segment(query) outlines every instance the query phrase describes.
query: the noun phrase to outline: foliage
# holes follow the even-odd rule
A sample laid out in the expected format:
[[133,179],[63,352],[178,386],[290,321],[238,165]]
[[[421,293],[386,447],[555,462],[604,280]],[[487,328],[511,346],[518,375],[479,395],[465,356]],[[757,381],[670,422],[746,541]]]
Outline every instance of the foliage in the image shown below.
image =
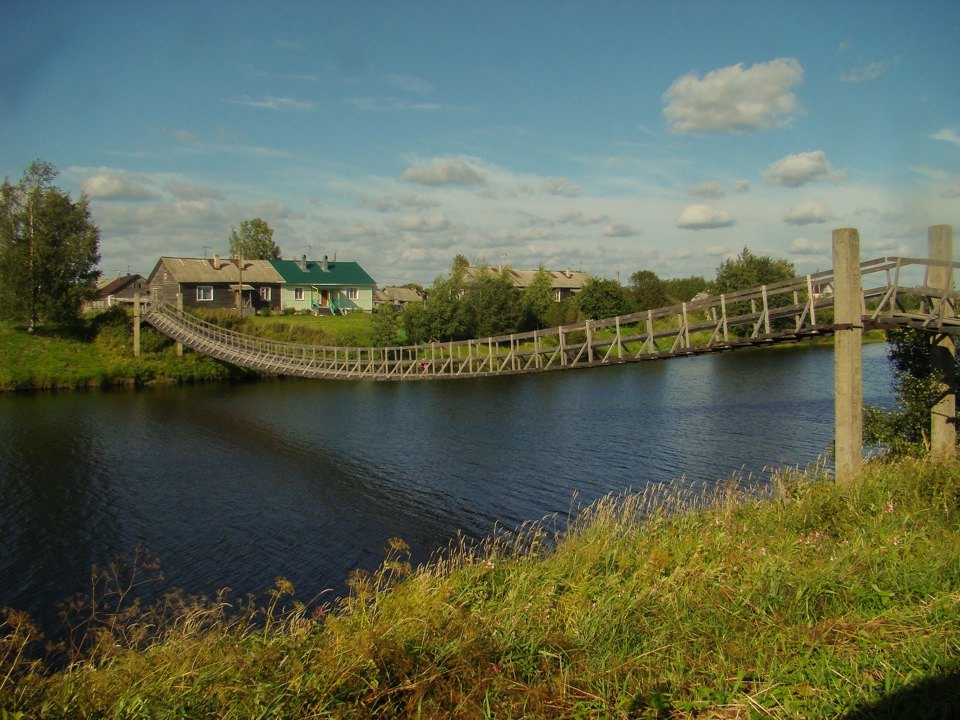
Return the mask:
[[631,309],[623,288],[617,280],[590,278],[575,297],[577,306],[586,317],[593,320],[608,318],[628,313]]
[[640,270],[630,275],[628,291],[638,311],[650,310],[664,307],[670,304],[666,286],[656,273],[650,270]]
[[737,290],[753,288],[791,279],[796,276],[795,266],[787,260],[755,255],[745,246],[738,257],[725,260],[717,269],[716,278],[712,284],[712,293],[717,294],[729,293]]
[[[705,497],[657,486],[600,501],[574,515],[565,530],[555,533],[544,523],[493,536],[479,545],[458,544],[431,565],[413,569],[404,541],[392,538],[380,569],[350,577],[351,594],[333,605],[292,603],[293,586],[281,577],[262,604],[253,599],[229,613],[230,598],[223,593],[207,601],[175,595],[135,612],[134,577],[112,569],[78,617],[82,639],[66,665],[47,664],[33,653],[43,646],[37,630],[21,613],[4,615],[0,665],[0,708],[29,717],[124,718],[224,717],[347,718],[551,717],[722,718],[747,717],[951,717],[960,700],[960,584],[960,465],[907,460],[869,463],[857,488],[843,491],[816,472],[803,476],[782,471],[771,478],[771,490],[753,496],[732,481]],[[104,601],[118,608],[112,620]]]
[[[892,329],[886,331],[889,358],[893,367],[893,388],[898,401],[898,408],[890,410],[869,406],[864,409],[864,439],[866,443],[880,447],[897,456],[907,454],[923,454],[929,447],[931,424],[931,410],[942,396],[946,388],[944,373],[933,366],[931,352],[931,336],[924,331],[909,329]],[[960,377],[960,360],[954,357],[953,377]]]
[[100,271],[95,268],[99,260],[99,228],[92,222],[88,199],[83,195],[74,203],[69,195],[53,184],[58,171],[49,163],[37,159],[25,171],[16,186],[5,179],[0,191],[0,317],[28,323],[31,331],[41,322],[49,321],[56,324],[70,324],[78,321],[83,300],[94,297]]
[[515,332],[517,328],[521,294],[510,279],[508,267],[495,272],[489,268],[483,268],[465,288],[465,293],[461,301],[469,321],[465,337],[492,337]]
[[263,219],[257,217],[250,220],[241,221],[239,233],[235,228],[231,228],[230,243],[231,256],[235,258],[269,260],[276,260],[281,258],[281,251],[277,244],[272,240],[274,232]]
[[528,331],[550,326],[549,320],[550,312],[555,303],[551,276],[541,264],[529,285],[524,288],[519,299],[519,313],[520,319],[518,329],[522,331]]
[[678,278],[668,279],[663,281],[665,291],[671,303],[675,304],[689,301],[694,298],[697,294],[708,290],[709,285],[703,276],[691,276],[684,278]]
[[384,303],[375,308],[371,320],[374,345],[388,347],[400,344],[400,334],[401,324],[400,313],[390,304]]

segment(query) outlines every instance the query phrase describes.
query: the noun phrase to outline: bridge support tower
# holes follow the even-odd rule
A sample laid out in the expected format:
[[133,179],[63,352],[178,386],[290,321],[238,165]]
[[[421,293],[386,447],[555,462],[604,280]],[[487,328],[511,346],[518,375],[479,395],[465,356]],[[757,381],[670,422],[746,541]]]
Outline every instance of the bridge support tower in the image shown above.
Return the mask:
[[140,342],[141,320],[141,305],[139,293],[134,293],[133,304],[133,349],[135,358],[140,356]]
[[[944,460],[956,457],[956,391],[955,362],[956,348],[954,338],[948,334],[938,333],[931,337],[931,363],[933,368],[941,372],[944,380],[943,392],[938,402],[931,410],[931,454],[935,457]],[[945,296],[954,290],[952,234],[952,225],[937,225],[928,227],[928,253],[931,260],[944,263],[940,265],[931,265],[927,282],[928,286],[943,293],[941,311],[941,316],[954,316],[955,310]]]
[[863,438],[862,342],[863,320],[862,280],[860,270],[860,244],[858,231],[852,227],[833,230],[834,288],[835,322],[838,326],[835,332],[835,452],[836,482],[842,486],[852,486],[856,481],[862,468]]

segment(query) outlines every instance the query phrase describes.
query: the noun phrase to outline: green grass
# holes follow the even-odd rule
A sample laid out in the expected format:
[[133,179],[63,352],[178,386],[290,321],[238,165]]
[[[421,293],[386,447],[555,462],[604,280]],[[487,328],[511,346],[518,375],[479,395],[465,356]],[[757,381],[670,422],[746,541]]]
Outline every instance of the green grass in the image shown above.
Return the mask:
[[[119,312],[88,316],[80,327],[65,329],[40,327],[35,333],[28,333],[25,327],[14,323],[0,322],[0,391],[100,388],[176,383],[241,380],[256,377],[256,374],[187,350],[179,357],[172,342],[144,323],[141,332],[141,354],[139,358],[133,356],[132,320]],[[346,316],[324,317],[291,317],[279,316],[241,320],[234,314],[225,315],[221,320],[239,330],[283,341],[310,344],[346,345],[369,345],[371,336],[370,315],[355,313]]]
[[960,465],[911,460],[869,465],[858,488],[844,492],[819,474],[778,474],[767,497],[744,495],[733,482],[691,511],[691,498],[661,487],[600,501],[582,512],[558,538],[548,522],[492,538],[477,548],[460,545],[429,566],[411,570],[403,541],[393,541],[380,571],[352,576],[352,594],[331,608],[285,604],[294,589],[281,579],[263,603],[229,609],[225,595],[211,601],[172,597],[159,607],[90,615],[98,620],[84,626],[87,640],[63,670],[29,660],[39,643],[23,616],[7,613],[7,637],[0,646],[0,708],[28,717],[421,718],[688,718],[955,717],[960,689]]

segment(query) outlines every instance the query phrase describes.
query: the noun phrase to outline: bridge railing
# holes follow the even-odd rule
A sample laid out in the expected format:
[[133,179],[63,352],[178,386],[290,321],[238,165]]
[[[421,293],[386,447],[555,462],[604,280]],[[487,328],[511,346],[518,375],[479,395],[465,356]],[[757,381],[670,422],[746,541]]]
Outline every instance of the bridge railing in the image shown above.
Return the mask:
[[[388,347],[349,347],[304,345],[251,336],[210,323],[168,305],[156,304],[144,318],[190,347],[230,362],[268,372],[315,377],[394,379],[424,379],[441,376],[462,377],[584,367],[722,350],[832,332],[833,272],[828,270],[755,288],[699,298],[670,306],[611,318],[488,338]],[[913,258],[881,258],[861,263],[864,318],[880,328],[886,323],[931,322],[931,317],[947,316],[957,294],[929,287],[927,278],[932,261]],[[903,308],[901,301],[907,292],[924,296],[929,307],[917,313]],[[903,278],[913,272],[921,286],[902,286]]]

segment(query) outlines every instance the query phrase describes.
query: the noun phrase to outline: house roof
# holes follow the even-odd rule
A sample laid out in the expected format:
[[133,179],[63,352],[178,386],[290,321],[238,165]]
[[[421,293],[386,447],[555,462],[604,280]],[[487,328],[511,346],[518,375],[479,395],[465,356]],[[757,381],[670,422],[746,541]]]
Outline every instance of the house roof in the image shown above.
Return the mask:
[[[546,271],[551,280],[551,287],[555,290],[561,289],[578,290],[585,284],[590,277],[589,273],[567,270],[560,271]],[[530,285],[537,274],[539,270],[517,270],[507,267],[508,276],[516,287],[522,289]],[[464,269],[468,277],[475,278],[483,272],[500,272],[500,268],[486,268],[468,267]]]
[[139,273],[133,273],[100,280],[97,285],[97,295],[101,297],[105,297],[116,294],[120,292],[136,282],[146,280]]
[[391,302],[404,303],[422,301],[423,297],[416,289],[404,287],[387,286],[380,290],[376,290],[374,297],[376,302]]
[[283,260],[270,260],[271,265],[282,278],[284,283],[291,284],[326,286],[375,286],[376,282],[358,263],[345,261]]
[[[177,283],[237,283],[241,279],[236,260],[216,257],[208,259],[202,258],[161,257],[150,276],[151,284],[162,267],[166,269]],[[282,283],[283,279],[268,260],[244,260],[242,274],[244,283]]]

